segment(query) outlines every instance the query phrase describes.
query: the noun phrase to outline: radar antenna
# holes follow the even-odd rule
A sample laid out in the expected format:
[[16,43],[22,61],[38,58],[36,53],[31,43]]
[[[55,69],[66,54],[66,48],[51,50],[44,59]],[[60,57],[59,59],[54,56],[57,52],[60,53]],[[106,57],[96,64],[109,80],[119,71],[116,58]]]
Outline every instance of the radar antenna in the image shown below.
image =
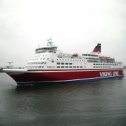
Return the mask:
[[47,41],[47,46],[53,46],[52,37],[50,37],[51,38],[47,39],[48,43]]

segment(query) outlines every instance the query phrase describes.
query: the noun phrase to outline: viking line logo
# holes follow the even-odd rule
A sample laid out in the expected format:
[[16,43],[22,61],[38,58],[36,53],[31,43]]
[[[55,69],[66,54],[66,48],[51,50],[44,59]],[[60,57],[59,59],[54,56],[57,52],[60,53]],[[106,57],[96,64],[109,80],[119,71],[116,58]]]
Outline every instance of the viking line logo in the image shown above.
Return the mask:
[[112,72],[100,72],[100,76],[103,77],[118,76],[119,75],[118,71],[114,71]]

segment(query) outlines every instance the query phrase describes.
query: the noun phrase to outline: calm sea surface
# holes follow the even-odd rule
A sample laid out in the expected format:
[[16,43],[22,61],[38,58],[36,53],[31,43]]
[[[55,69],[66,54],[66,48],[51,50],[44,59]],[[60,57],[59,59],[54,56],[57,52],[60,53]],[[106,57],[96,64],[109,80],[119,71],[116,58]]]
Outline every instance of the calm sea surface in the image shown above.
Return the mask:
[[114,79],[98,81],[88,83],[78,84],[48,86],[31,88],[17,88],[15,83],[9,76],[4,73],[0,73],[0,126],[126,126],[126,77],[119,79]]

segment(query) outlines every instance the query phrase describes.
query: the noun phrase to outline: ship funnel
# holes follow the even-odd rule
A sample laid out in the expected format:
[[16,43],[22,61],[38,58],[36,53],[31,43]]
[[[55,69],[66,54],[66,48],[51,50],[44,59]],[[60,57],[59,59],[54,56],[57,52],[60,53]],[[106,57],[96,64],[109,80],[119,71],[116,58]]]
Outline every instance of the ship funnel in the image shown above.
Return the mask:
[[101,43],[98,43],[95,47],[93,51],[93,53],[101,53]]

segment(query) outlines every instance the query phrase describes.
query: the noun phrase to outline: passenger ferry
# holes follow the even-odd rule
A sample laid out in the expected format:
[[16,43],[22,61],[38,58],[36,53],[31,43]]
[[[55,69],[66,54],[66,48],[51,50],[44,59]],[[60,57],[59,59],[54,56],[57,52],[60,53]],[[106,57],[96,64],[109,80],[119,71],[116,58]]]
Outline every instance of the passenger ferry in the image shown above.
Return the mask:
[[34,56],[30,59],[24,69],[4,69],[4,71],[16,81],[18,86],[31,85],[38,85],[58,83],[60,84],[63,83],[84,82],[87,81],[97,80],[109,78],[120,77],[124,76],[123,71],[123,66],[121,62],[119,62],[115,61],[115,59],[101,54],[101,45],[99,42],[96,46],[91,53],[87,53],[79,54],[78,53],[70,54],[64,53],[56,49],[59,48],[53,44],[52,39],[48,39],[47,46],[43,47],[36,48]]

